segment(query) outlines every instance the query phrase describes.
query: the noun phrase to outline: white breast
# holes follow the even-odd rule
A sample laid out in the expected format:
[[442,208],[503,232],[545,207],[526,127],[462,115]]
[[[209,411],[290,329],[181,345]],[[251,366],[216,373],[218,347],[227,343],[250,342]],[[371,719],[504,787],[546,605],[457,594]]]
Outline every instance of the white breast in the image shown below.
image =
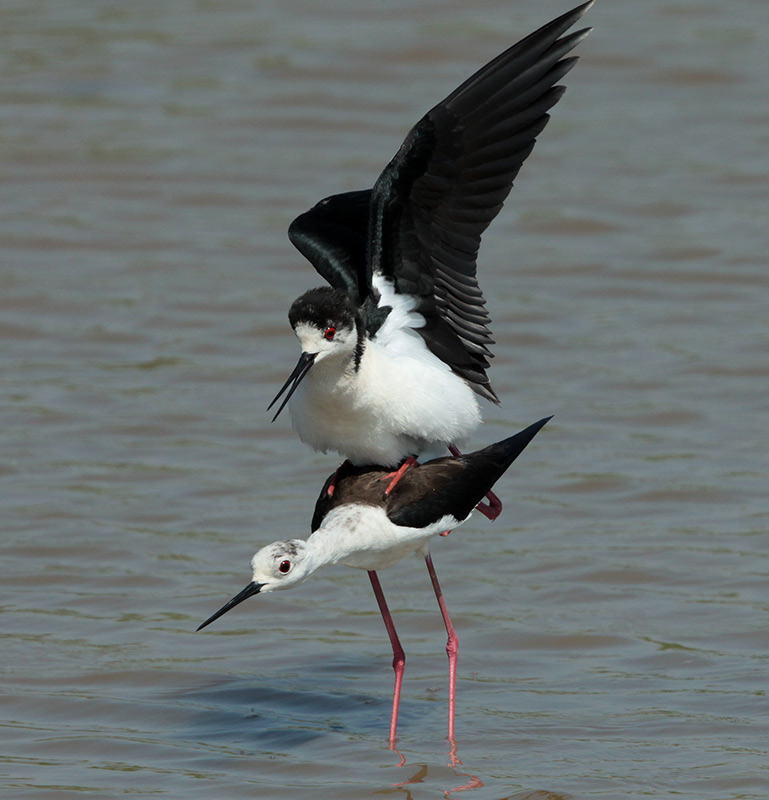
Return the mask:
[[424,323],[424,319],[413,311],[414,301],[407,296],[395,294],[384,279],[375,278],[381,287],[382,304],[391,305],[393,310],[373,339],[367,341],[357,373],[351,363],[343,373],[337,363],[317,362],[298,389],[289,406],[294,426],[300,438],[317,450],[338,452],[355,463],[375,463],[389,466],[397,464],[409,455],[418,455],[427,450],[443,451],[447,444],[463,440],[480,424],[481,416],[476,396],[468,384],[430,351],[414,328]]

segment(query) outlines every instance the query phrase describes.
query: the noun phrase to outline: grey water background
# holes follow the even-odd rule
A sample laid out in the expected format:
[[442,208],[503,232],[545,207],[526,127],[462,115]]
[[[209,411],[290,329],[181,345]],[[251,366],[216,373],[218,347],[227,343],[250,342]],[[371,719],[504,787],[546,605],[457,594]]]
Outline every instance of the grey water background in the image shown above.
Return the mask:
[[293,435],[287,416],[272,425],[265,408],[298,356],[285,314],[292,299],[319,280],[285,238],[289,220],[329,193],[370,186],[413,122],[480,65],[572,4],[561,0],[365,2],[6,0],[0,6],[0,454],[2,526],[0,574],[0,794],[5,798],[465,797],[475,800],[670,797],[722,800],[769,797],[767,468],[769,387],[769,17],[764,0],[600,0],[585,20],[594,27],[558,108],[482,247],[479,267],[498,342],[491,377],[504,404],[489,409],[471,447],[504,437],[547,414],[556,416],[498,485],[506,510],[495,524],[478,516],[432,549],[460,642],[456,762],[446,741],[446,639],[424,565],[413,558],[380,575],[408,655],[397,754],[386,745],[392,682],[389,645],[365,573],[338,567],[290,592],[254,598],[200,634],[194,628],[249,580],[248,559],[261,543],[307,534],[314,499],[337,459],[308,451]]

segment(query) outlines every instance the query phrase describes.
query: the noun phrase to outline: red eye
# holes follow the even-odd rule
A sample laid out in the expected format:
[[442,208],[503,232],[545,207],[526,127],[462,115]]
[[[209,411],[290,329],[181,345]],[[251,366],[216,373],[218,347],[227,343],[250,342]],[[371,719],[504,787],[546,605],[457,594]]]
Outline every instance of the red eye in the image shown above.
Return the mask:
[[336,327],[329,327],[325,330],[324,335],[325,339],[330,341],[333,340],[336,334]]
[[285,560],[280,563],[279,568],[279,573],[285,574],[289,572],[291,568],[291,561]]

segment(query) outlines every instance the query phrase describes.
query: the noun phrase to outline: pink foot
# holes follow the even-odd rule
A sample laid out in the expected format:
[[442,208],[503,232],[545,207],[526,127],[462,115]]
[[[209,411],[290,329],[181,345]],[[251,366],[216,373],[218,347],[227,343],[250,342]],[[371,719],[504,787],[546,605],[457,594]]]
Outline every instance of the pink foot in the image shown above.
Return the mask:
[[486,496],[489,502],[488,503],[481,502],[476,506],[477,510],[493,521],[499,516],[503,508],[502,503],[496,494],[490,491]]
[[388,478],[392,478],[385,491],[385,495],[389,495],[408,469],[418,463],[416,458],[408,456],[398,469],[398,470],[387,474],[382,477],[382,481]]

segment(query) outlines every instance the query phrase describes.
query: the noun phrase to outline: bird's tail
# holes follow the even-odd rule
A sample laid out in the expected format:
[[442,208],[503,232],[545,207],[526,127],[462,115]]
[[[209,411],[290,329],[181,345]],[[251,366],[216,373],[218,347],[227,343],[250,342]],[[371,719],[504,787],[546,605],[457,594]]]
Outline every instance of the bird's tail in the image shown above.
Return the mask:
[[496,482],[522,452],[540,430],[553,416],[548,416],[533,424],[522,431],[508,438],[463,456],[467,461],[487,473],[487,476]]
[[464,461],[467,467],[461,479],[468,501],[467,515],[477,505],[522,452],[541,429],[552,417],[548,416],[531,425],[513,436],[476,451],[459,456],[459,460]]

